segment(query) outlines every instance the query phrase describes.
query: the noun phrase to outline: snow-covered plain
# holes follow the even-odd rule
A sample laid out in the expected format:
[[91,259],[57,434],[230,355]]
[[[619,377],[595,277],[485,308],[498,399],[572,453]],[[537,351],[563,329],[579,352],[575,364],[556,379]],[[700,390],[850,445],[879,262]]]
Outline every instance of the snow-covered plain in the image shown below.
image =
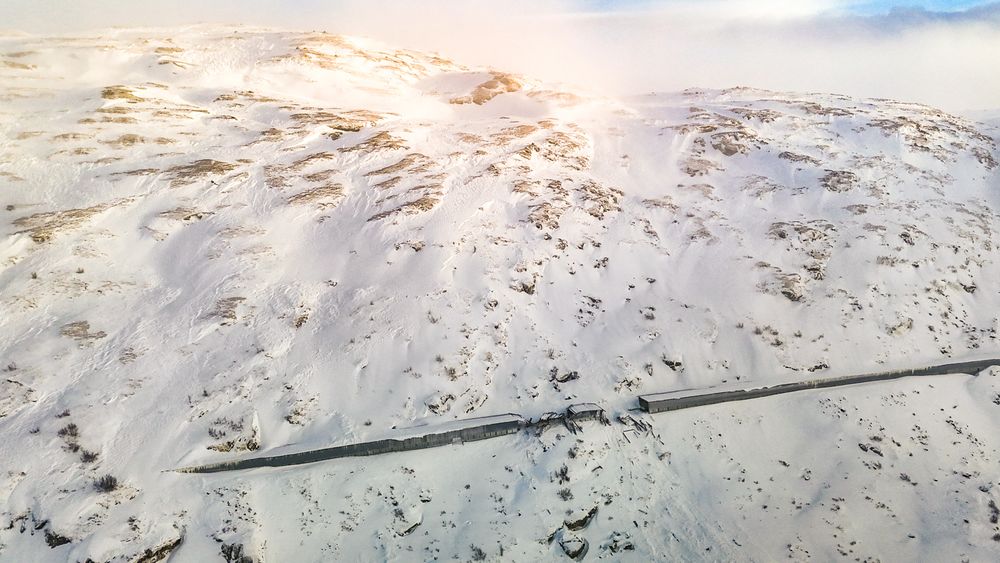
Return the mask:
[[[762,382],[910,367],[1000,353],[1000,175],[997,129],[913,103],[737,88],[611,100],[521,77],[351,38],[248,28],[196,27],[49,37],[0,36],[0,503],[0,561],[271,561],[560,560],[586,540],[588,560],[726,560],[995,561],[1000,559],[1000,370],[803,393],[651,416],[630,412],[637,394],[739,381]],[[197,476],[163,471],[242,456],[381,438],[394,429],[511,411],[533,417],[582,401],[599,401],[615,421],[610,427],[587,422],[579,435],[556,429],[425,451],[288,468]],[[120,482],[110,493],[94,488],[104,474]],[[596,507],[596,515],[582,530],[567,526]]]

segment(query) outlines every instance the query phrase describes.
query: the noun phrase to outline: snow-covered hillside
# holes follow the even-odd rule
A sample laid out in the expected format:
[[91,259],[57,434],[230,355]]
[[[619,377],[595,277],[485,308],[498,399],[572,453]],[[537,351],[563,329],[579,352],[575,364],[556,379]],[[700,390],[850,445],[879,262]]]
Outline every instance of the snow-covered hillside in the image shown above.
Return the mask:
[[[1000,172],[997,129],[912,103],[736,88],[612,100],[492,69],[469,68],[437,56],[337,36],[240,28],[196,27],[41,38],[14,34],[0,37],[0,487],[0,561],[196,561],[567,560],[564,551],[588,541],[587,560],[996,560],[1000,555],[1000,370],[791,395],[652,416],[629,413],[637,394],[744,380],[762,382],[916,366],[1000,353]],[[394,428],[510,411],[534,417],[579,401],[596,401],[625,421],[571,435],[555,430],[433,450],[283,469],[197,476],[162,471],[257,453],[381,438]],[[597,514],[584,529],[563,525],[596,507]],[[110,492],[94,486],[106,474],[119,482]]]

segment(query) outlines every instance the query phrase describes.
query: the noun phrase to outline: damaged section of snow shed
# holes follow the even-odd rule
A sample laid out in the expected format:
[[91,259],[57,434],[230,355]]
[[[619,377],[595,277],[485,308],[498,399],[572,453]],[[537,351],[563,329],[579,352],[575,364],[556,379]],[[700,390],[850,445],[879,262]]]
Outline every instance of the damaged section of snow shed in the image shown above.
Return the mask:
[[577,421],[591,420],[606,421],[606,414],[603,408],[599,405],[595,403],[579,403],[569,406],[566,412],[566,418],[570,420]]

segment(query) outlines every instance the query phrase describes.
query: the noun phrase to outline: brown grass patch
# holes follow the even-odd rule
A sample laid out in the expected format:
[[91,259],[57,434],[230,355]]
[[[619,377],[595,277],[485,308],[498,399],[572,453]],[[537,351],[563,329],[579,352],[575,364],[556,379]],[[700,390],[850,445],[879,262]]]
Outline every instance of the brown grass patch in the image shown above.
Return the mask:
[[139,169],[135,169],[127,171],[113,173],[111,176],[131,176],[150,175],[160,173],[160,170],[155,168],[143,168]]
[[260,138],[253,142],[276,142],[282,140],[286,136],[285,132],[279,129],[275,128],[270,128],[260,133]]
[[817,166],[821,164],[819,160],[810,156],[796,153],[789,151],[781,151],[778,156],[779,158],[799,163],[805,163]]
[[147,142],[145,138],[141,136],[133,134],[126,134],[114,139],[106,141],[101,141],[104,143],[119,148],[127,147]]
[[109,164],[123,160],[123,157],[104,157],[90,162],[91,164],[100,165],[104,165]]
[[63,336],[69,337],[82,342],[88,342],[106,337],[106,333],[103,331],[90,332],[90,326],[88,321],[78,321],[62,326],[59,333]]
[[353,110],[348,112],[336,113],[326,111],[296,112],[289,117],[300,126],[311,125],[323,125],[335,130],[330,136],[334,141],[345,132],[357,132],[368,126],[373,126],[379,122],[383,116],[377,113],[365,110]]
[[246,236],[253,236],[265,234],[265,230],[258,227],[250,227],[238,226],[236,227],[231,227],[223,229],[217,233],[219,236],[226,239],[234,239]]
[[[217,97],[214,101],[217,102],[223,101],[230,102],[234,102],[238,100],[245,100],[253,102],[258,102],[277,103],[282,101],[274,98],[259,95],[252,91],[247,90],[245,91],[237,91],[232,93],[222,94]],[[236,105],[246,105],[241,103]]]
[[153,112],[153,117],[162,118],[169,120],[180,119],[189,119],[193,117],[192,114],[209,114],[208,110],[202,108],[192,107],[175,107],[168,109],[161,109]]
[[305,35],[296,45],[316,44],[321,45],[327,45],[347,49],[354,49],[353,45],[340,35],[335,35],[324,32]]
[[376,214],[368,219],[369,222],[380,220],[394,215],[401,214],[411,215],[431,210],[440,200],[435,197],[427,195],[407,203],[401,205],[394,209]]
[[309,174],[302,177],[311,182],[322,182],[327,180],[338,171],[330,169],[331,170],[324,170]]
[[101,97],[108,100],[117,99],[125,100],[129,103],[135,103],[144,101],[144,98],[136,96],[130,88],[122,85],[112,85],[102,89]]
[[109,107],[105,107],[99,108],[95,110],[96,113],[109,114],[124,114],[131,113],[133,110],[130,108],[122,106],[111,106]]
[[532,206],[528,216],[527,221],[539,229],[557,229],[559,226],[559,219],[566,210],[556,207],[548,202],[544,202]]
[[366,177],[390,174],[406,170],[412,173],[424,172],[430,167],[430,159],[424,155],[419,153],[413,153],[406,156],[398,162],[380,169],[365,174]]
[[336,158],[335,154],[327,152],[319,152],[307,156],[295,161],[283,169],[289,171],[298,171],[315,163]]
[[807,113],[816,115],[848,117],[854,115],[854,113],[846,109],[837,107],[826,106],[813,102],[798,102],[791,105],[796,105],[802,109]]
[[455,104],[465,104],[472,103],[478,105],[484,104],[500,94],[511,92],[516,92],[522,89],[522,84],[510,74],[493,72],[492,78],[480,84],[468,95],[450,99],[448,103]]
[[678,211],[680,207],[673,200],[670,196],[662,196],[664,197],[653,199],[645,199],[641,202],[648,208],[654,208],[667,209],[673,212]]
[[530,98],[549,102],[553,102],[564,106],[575,105],[582,102],[583,98],[574,94],[567,92],[552,90],[542,90],[540,91],[532,91],[527,94]]
[[857,186],[860,181],[858,175],[851,171],[845,170],[827,170],[825,175],[820,180],[820,184],[829,191],[836,192],[844,192],[849,191]]
[[207,316],[211,318],[219,318],[224,319],[223,324],[230,324],[224,321],[234,321],[238,318],[236,311],[239,304],[246,299],[242,297],[229,297],[218,300],[215,307]]
[[96,149],[92,147],[76,147],[71,150],[67,149],[57,151],[52,153],[51,156],[64,155],[84,156],[93,153]]
[[276,189],[287,187],[289,184],[289,179],[281,174],[284,170],[283,166],[271,164],[273,165],[264,165],[263,170],[266,184],[269,188]]
[[291,197],[287,200],[289,204],[296,205],[316,204],[317,208],[324,209],[336,206],[343,197],[343,186],[337,182],[336,184],[329,184],[305,190]]
[[694,157],[690,157],[681,163],[681,170],[685,173],[692,177],[706,175],[715,170],[723,170],[723,168],[713,161],[707,159]]
[[388,189],[393,187],[399,183],[403,178],[400,176],[395,176],[386,180],[373,185],[374,188],[379,189]]
[[81,140],[88,139],[92,136],[91,135],[80,133],[63,133],[52,137],[52,140],[59,141]]
[[527,180],[522,179],[515,181],[512,192],[534,195],[539,195],[535,189],[540,187],[541,182],[537,180]]
[[182,69],[187,68],[194,66],[195,65],[174,59],[164,58],[158,61],[158,65],[165,65],[170,64]]
[[521,124],[515,126],[509,127],[491,135],[491,139],[497,143],[506,143],[516,138],[524,138],[538,130],[536,126],[528,124]]
[[485,140],[480,136],[475,134],[467,133],[461,133],[457,135],[457,138],[460,142],[478,145],[482,144]]
[[209,215],[213,215],[213,212],[203,211],[188,207],[177,207],[177,208],[159,213],[158,216],[166,219],[182,221],[200,220]]
[[592,216],[598,219],[603,219],[606,213],[621,211],[620,202],[624,195],[623,191],[617,188],[607,187],[592,181],[587,181],[582,184],[579,191],[586,203],[591,205],[585,209]]
[[383,131],[378,133],[362,142],[352,146],[339,148],[339,151],[344,153],[360,151],[366,153],[370,153],[379,150],[396,150],[409,148],[404,143],[403,139],[393,136],[387,132]]
[[130,202],[130,199],[124,199],[102,204],[86,208],[37,213],[13,221],[14,226],[22,229],[16,233],[29,233],[33,241],[40,243],[48,241],[57,233],[80,227],[92,217],[108,209]]
[[81,124],[106,123],[127,124],[134,124],[138,122],[136,118],[125,116],[106,116],[98,120],[91,118],[84,118],[77,121]]
[[171,187],[177,187],[187,185],[192,183],[207,176],[211,176],[225,174],[237,168],[237,165],[231,163],[209,159],[201,159],[191,163],[170,168],[164,171],[171,179]]
[[14,61],[4,60],[0,60],[0,64],[8,68],[16,69],[21,70],[32,70],[36,68],[36,65],[22,63]]

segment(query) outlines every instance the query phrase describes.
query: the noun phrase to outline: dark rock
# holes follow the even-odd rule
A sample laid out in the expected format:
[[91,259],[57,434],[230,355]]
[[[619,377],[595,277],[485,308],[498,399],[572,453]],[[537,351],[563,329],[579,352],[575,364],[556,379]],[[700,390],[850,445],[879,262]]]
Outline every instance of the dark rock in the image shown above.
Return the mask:
[[613,532],[610,536],[608,540],[604,543],[603,547],[613,553],[617,553],[621,551],[633,551],[635,548],[628,535],[618,532]]
[[163,544],[155,548],[147,548],[139,558],[135,560],[135,563],[156,563],[165,559],[183,542],[183,536]]
[[45,529],[45,540],[50,548],[55,548],[64,544],[71,543],[71,539],[55,532],[49,529]]
[[585,556],[589,548],[589,544],[586,539],[575,537],[563,537],[559,542],[559,544],[565,554],[572,559],[579,561]]
[[598,511],[598,506],[595,506],[582,517],[576,520],[563,522],[568,530],[575,531],[586,528],[592,521],[595,517]]

